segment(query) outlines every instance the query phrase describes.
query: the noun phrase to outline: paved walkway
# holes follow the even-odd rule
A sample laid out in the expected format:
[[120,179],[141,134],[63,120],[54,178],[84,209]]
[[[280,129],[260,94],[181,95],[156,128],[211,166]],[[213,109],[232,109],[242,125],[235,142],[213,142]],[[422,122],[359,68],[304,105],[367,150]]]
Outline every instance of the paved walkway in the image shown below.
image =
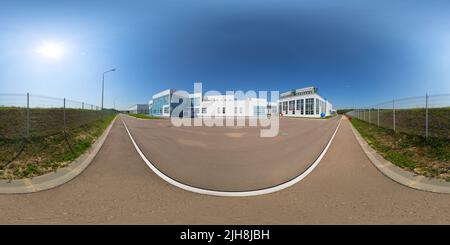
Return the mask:
[[63,186],[50,190],[32,194],[0,195],[0,224],[45,223],[96,223],[195,224],[219,224],[223,223],[250,224],[258,223],[273,224],[366,223],[389,224],[393,223],[412,224],[421,223],[450,224],[450,195],[430,193],[416,190],[403,186],[387,178],[374,167],[361,149],[352,132],[348,121],[344,120],[328,152],[315,170],[295,186],[273,194],[253,197],[229,198],[208,196],[191,193],[169,185],[154,174],[139,157],[131,143],[121,121],[117,120],[103,147],[91,165],[79,176]]
[[203,189],[219,191],[250,191],[268,188],[285,183],[303,173],[318,157],[328,143],[338,125],[340,116],[329,120],[317,120],[293,118],[279,118],[280,131],[277,137],[260,138],[260,127],[172,127],[170,120],[142,120],[124,116],[123,118],[135,141],[146,157],[164,174],[184,184]]

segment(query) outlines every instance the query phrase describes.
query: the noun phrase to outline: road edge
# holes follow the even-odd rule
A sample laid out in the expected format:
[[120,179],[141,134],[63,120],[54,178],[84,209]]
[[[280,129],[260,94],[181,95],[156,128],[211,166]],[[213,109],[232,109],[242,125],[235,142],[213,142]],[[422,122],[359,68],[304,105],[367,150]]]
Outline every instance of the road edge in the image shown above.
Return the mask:
[[76,177],[84,171],[89,166],[103,145],[117,118],[118,118],[118,114],[98,139],[94,143],[89,150],[83,154],[77,159],[72,162],[67,166],[56,170],[56,171],[32,178],[21,179],[8,181],[9,180],[0,180],[0,194],[20,194],[33,193],[50,189],[63,185]]
[[397,166],[385,159],[370,146],[367,142],[354,127],[348,118],[346,117],[356,138],[362,149],[374,166],[384,175],[398,183],[403,185],[417,190],[446,194],[450,194],[450,184],[448,184],[442,180],[434,179],[412,173]]
[[193,192],[199,194],[215,196],[228,197],[240,197],[255,196],[267,194],[279,191],[295,185],[313,171],[320,162],[328,150],[334,138],[337,133],[339,128],[342,121],[342,117],[341,117],[337,126],[332,136],[329,141],[316,160],[304,171],[296,177],[288,181],[278,185],[271,187],[257,190],[249,191],[219,191],[204,189],[187,185],[175,180],[168,176],[163,173],[150,162],[142,152],[132,136],[123,118],[122,121],[129,136],[136,150],[140,156],[147,165],[154,173],[165,181],[172,185],[187,191]]

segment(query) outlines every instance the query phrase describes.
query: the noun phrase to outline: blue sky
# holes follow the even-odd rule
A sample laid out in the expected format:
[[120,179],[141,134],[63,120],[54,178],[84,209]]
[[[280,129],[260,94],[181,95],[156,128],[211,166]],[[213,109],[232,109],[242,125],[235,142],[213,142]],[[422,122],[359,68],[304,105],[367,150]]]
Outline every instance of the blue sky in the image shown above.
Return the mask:
[[[106,76],[105,105],[112,107],[114,100],[119,108],[125,108],[134,103],[146,103],[152,94],[167,88],[193,90],[193,82],[202,81],[204,90],[277,90],[284,92],[291,89],[313,85],[319,87],[319,92],[339,108],[371,104],[393,98],[430,94],[450,93],[450,1],[363,1],[334,0],[288,1],[263,0],[255,1],[201,1],[197,0],[161,1],[4,1],[0,2],[0,93],[32,93],[60,97],[100,104],[102,71],[115,67],[117,71]],[[44,42],[59,43],[65,51],[59,60],[48,59],[36,53],[36,49]]]

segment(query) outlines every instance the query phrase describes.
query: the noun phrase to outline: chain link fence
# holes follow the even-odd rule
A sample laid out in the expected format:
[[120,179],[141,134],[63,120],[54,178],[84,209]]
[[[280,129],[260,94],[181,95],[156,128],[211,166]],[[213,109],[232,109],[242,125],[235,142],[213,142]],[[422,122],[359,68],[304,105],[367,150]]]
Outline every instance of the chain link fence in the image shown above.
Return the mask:
[[46,96],[34,95],[28,94],[0,94],[0,179],[11,179],[31,177],[41,175],[65,166],[70,162],[85,152],[102,132],[104,127],[111,121],[117,112],[110,109],[102,109],[95,105],[63,98],[55,98]]
[[425,137],[450,138],[450,94],[441,94],[437,95],[429,95],[397,99],[361,108],[358,108],[346,113],[348,115],[378,126],[396,131],[414,135],[419,135]]
[[0,94],[0,138],[7,139],[28,138],[52,135],[78,127],[100,119],[105,116],[115,113],[115,110],[101,110],[101,107],[86,103],[62,98],[56,98],[45,96],[26,94]]

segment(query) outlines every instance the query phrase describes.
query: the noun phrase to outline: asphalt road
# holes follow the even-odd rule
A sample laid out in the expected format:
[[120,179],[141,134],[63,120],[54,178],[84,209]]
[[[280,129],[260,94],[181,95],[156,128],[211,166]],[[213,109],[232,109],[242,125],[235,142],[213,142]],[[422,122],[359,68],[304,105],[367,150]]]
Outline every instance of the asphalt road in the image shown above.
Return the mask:
[[0,195],[0,224],[51,224],[55,223],[76,224],[200,224],[337,224],[450,224],[450,195],[432,193],[414,190],[400,185],[381,174],[366,157],[353,135],[348,121],[344,120],[328,152],[314,171],[296,185],[276,193],[253,197],[221,197],[207,196],[188,192],[170,185],[154,174],[141,159],[133,147],[121,121],[117,120],[104,145],[91,165],[78,177],[66,184],[51,190],[31,194],[9,195]]
[[273,187],[293,179],[303,172],[316,160],[331,138],[339,122],[339,117],[328,120],[317,120],[294,118],[280,118],[280,131],[277,137],[260,138],[260,127],[173,127],[170,120],[143,120],[124,116],[123,119],[140,149],[156,168],[168,176],[184,184],[208,190],[225,191],[250,191]]

